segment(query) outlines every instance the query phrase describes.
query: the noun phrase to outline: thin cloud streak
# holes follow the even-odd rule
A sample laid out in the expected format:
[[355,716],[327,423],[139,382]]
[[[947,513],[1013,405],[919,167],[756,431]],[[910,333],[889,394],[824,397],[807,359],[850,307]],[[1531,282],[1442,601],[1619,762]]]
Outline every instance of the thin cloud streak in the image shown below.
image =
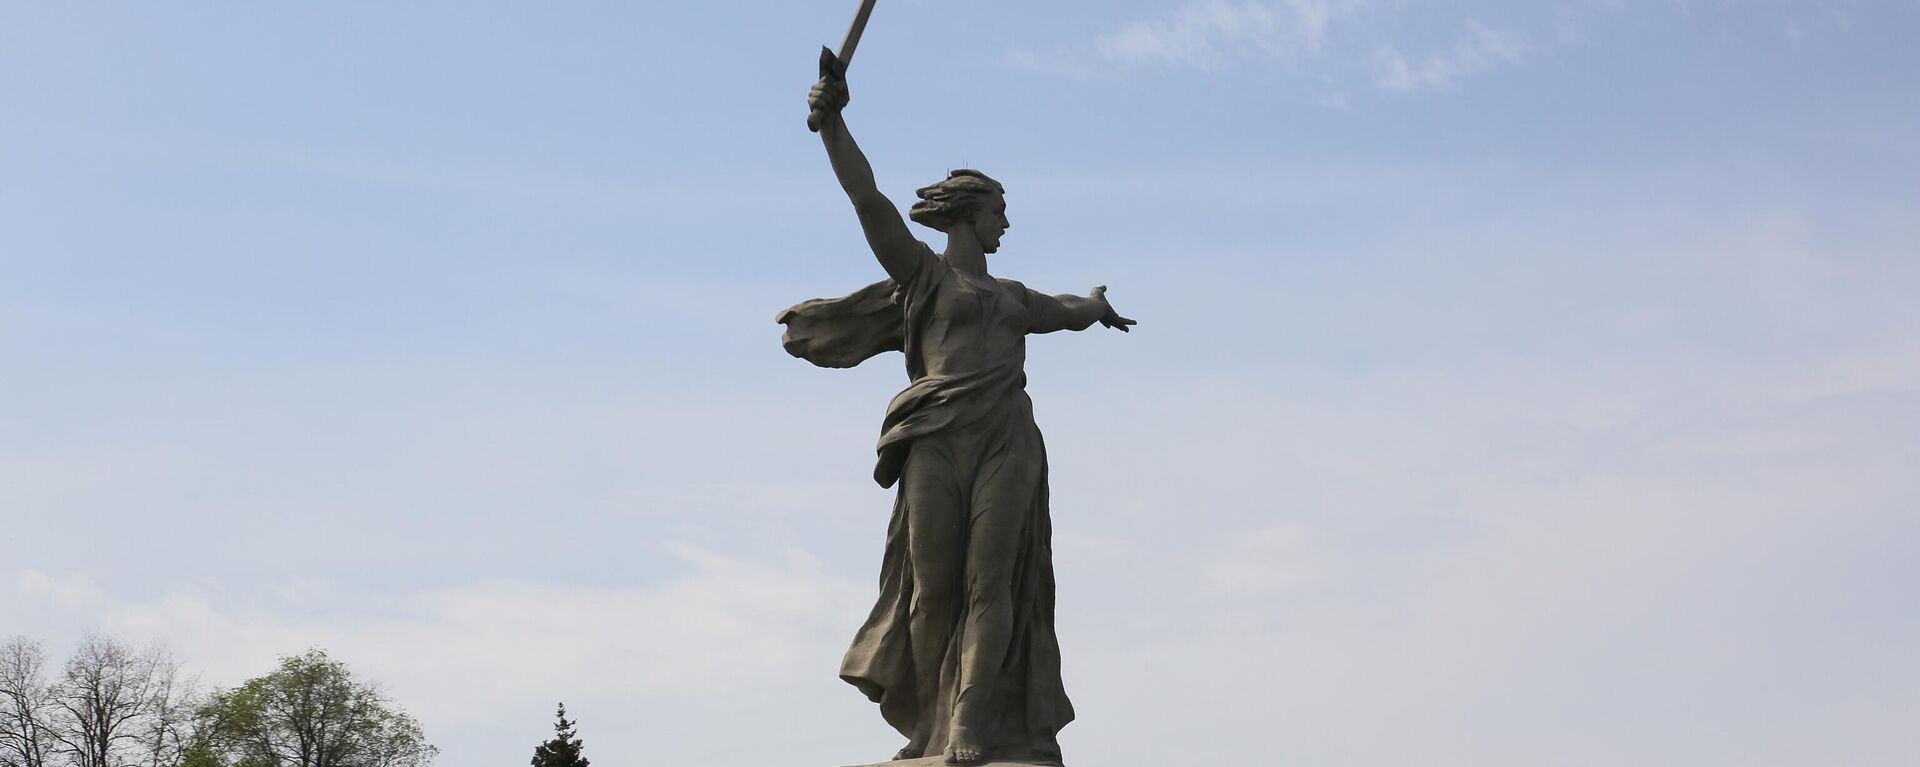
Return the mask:
[[1227,2],[1223,0],[1207,0],[1186,4],[1164,19],[1127,23],[1083,45],[1065,47],[1046,52],[1014,51],[1007,54],[1006,61],[1015,66],[1083,79],[1140,68],[1185,68],[1217,72],[1238,61],[1259,59],[1292,62],[1325,54],[1329,26],[1360,4],[1322,0],[1284,0],[1277,2]]
[[[1022,49],[1006,52],[1002,61],[1013,67],[1078,79],[1097,79],[1143,70],[1183,70],[1217,73],[1247,62],[1270,62],[1297,69],[1313,64],[1315,79],[1336,88],[1335,95],[1319,98],[1328,108],[1345,109],[1349,102],[1336,91],[1340,82],[1362,72],[1378,90],[1397,93],[1448,89],[1465,78],[1523,64],[1539,49],[1530,33],[1466,19],[1459,39],[1419,59],[1402,52],[1407,43],[1382,42],[1373,47],[1370,62],[1360,48],[1344,53],[1333,41],[1333,32],[1369,8],[1369,3],[1332,0],[1284,0],[1277,2],[1228,2],[1224,0],[1204,0],[1183,5],[1166,17],[1123,24],[1087,42],[1041,51]],[[1580,39],[1579,14],[1570,6],[1555,17],[1555,28],[1548,37],[1561,40]]]
[[1448,88],[1461,79],[1503,67],[1523,65],[1533,46],[1525,35],[1519,32],[1497,30],[1477,20],[1468,20],[1463,37],[1452,45],[1430,55],[1418,64],[1413,64],[1393,45],[1383,44],[1376,51],[1376,85],[1384,90],[1405,92],[1426,89],[1440,90]]

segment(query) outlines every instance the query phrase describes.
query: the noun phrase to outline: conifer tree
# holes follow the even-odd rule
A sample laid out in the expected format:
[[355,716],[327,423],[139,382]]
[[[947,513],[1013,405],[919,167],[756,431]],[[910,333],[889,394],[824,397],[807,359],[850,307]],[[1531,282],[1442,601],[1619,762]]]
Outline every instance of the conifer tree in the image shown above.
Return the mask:
[[576,723],[567,719],[563,702],[558,707],[554,738],[536,747],[535,753],[531,761],[532,767],[589,767],[589,761],[582,756],[582,743],[573,730]]

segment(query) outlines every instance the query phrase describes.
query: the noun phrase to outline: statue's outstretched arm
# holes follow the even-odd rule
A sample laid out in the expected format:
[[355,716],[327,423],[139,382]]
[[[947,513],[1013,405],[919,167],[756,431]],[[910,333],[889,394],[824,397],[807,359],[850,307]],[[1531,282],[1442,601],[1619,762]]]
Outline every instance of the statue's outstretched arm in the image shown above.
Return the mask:
[[1128,333],[1136,321],[1119,316],[1105,297],[1106,286],[1098,286],[1088,296],[1062,295],[1049,295],[1028,289],[1029,333],[1041,334],[1065,330],[1078,331],[1087,329],[1096,323]]
[[923,262],[924,247],[912,235],[900,213],[878,188],[869,162],[847,130],[840,113],[849,98],[845,81],[836,77],[823,77],[813,88],[809,100],[809,107],[824,112],[819,131],[835,173],[854,206],[871,249],[887,273],[897,282],[904,283],[910,280]]

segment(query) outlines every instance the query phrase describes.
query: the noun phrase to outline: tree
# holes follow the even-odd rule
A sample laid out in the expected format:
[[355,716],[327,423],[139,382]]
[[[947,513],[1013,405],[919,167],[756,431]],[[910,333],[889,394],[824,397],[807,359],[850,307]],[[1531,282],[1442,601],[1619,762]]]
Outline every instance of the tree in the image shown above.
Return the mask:
[[242,767],[423,767],[439,752],[426,742],[417,720],[392,705],[374,685],[355,679],[345,665],[328,657],[322,650],[312,649],[301,655],[283,658],[274,672],[249,680],[233,690],[216,693],[200,714],[200,747],[188,749],[196,763],[212,756],[215,762]]
[[192,683],[180,684],[178,667],[164,648],[156,645],[142,651],[123,641],[92,634],[82,640],[62,668],[58,680],[46,681],[47,657],[39,644],[21,637],[0,646],[0,767],[176,767],[194,703]]
[[187,759],[187,753],[194,741],[193,728],[195,714],[200,703],[197,678],[180,681],[178,665],[162,655],[162,661],[155,666],[150,709],[137,734],[142,767],[180,767]]
[[589,761],[582,756],[582,742],[576,735],[573,729],[576,723],[567,720],[564,703],[560,703],[558,707],[554,738],[536,747],[531,763],[532,767],[589,767]]
[[41,645],[24,637],[15,637],[0,647],[0,767],[46,767],[48,755],[53,749],[52,738],[46,727],[51,713],[50,687],[46,680],[46,657]]
[[157,646],[142,651],[123,641],[92,634],[83,639],[65,665],[60,679],[52,686],[49,697],[51,714],[46,731],[73,767],[133,767],[161,757],[164,746],[155,736],[168,728],[164,720],[175,715],[180,696],[176,681],[178,666],[164,649]]

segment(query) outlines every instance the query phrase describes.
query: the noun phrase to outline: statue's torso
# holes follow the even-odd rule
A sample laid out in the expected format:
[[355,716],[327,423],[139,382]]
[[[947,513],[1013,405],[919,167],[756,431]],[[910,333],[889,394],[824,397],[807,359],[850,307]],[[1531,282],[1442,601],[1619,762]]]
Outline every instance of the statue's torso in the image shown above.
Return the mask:
[[925,376],[959,376],[1007,366],[1023,367],[1028,316],[1024,298],[1010,282],[963,273],[936,259],[925,266],[943,271],[930,284],[930,313],[925,322],[911,329],[924,364]]

